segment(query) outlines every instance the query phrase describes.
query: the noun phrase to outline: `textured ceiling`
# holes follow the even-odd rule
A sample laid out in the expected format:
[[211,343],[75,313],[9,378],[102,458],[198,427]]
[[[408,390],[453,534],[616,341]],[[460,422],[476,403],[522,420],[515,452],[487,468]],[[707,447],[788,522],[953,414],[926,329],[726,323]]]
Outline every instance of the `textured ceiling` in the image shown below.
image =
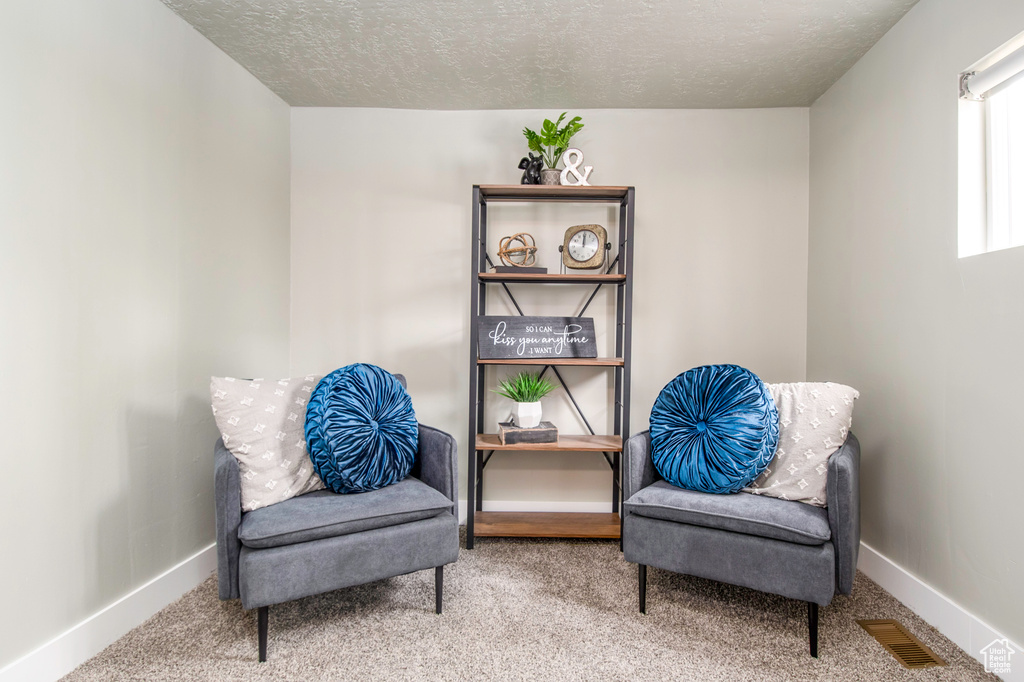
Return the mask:
[[382,107],[424,109],[620,108],[698,108],[808,106],[856,62],[918,0],[535,0],[162,0],[291,105],[304,106]]

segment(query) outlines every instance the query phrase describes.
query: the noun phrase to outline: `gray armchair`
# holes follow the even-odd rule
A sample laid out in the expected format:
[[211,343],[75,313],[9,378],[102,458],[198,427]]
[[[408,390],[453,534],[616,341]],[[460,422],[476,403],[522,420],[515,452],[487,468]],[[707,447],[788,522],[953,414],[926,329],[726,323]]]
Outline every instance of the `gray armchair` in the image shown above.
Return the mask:
[[651,460],[649,431],[633,436],[627,443],[624,488],[623,548],[625,560],[639,564],[639,611],[646,613],[646,568],[650,566],[754,589],[808,602],[810,653],[817,658],[818,607],[828,605],[835,593],[850,594],[856,569],[860,536],[859,509],[859,478],[860,444],[852,433],[828,461],[827,488],[828,508],[745,493],[718,495],[680,489],[661,479]]
[[456,561],[459,553],[457,506],[457,443],[449,434],[420,424],[418,456],[411,475],[403,481],[369,493],[341,495],[323,489],[249,512],[242,512],[238,462],[219,439],[215,448],[215,484],[219,595],[222,600],[241,598],[243,609],[257,608],[259,661],[266,661],[269,605],[430,568],[435,568],[435,610],[440,615],[442,608],[443,565]]

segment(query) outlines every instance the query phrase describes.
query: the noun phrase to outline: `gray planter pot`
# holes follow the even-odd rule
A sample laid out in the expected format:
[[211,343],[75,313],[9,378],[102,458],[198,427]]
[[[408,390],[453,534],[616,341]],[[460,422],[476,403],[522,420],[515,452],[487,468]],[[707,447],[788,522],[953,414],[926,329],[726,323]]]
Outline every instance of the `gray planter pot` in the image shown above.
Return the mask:
[[541,185],[560,185],[560,179],[561,171],[556,169],[543,169],[541,172]]

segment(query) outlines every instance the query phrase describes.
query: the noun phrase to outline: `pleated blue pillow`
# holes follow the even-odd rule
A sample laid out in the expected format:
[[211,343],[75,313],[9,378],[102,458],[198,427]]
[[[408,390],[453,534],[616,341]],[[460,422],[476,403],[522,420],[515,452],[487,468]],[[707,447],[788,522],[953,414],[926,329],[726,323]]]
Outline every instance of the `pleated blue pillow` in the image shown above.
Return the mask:
[[367,364],[353,364],[326,375],[313,390],[307,406],[305,428],[307,446],[314,468],[327,487],[338,493],[356,493],[376,490],[404,479],[412,469],[418,447],[418,425],[410,397],[397,378],[381,368]]
[[657,470],[666,481],[681,488],[712,493],[736,493],[759,476],[772,460],[778,443],[779,430],[778,415],[773,399],[763,382],[749,370],[733,365],[712,365],[692,369],[676,377],[662,390],[653,407],[650,422],[652,460]]

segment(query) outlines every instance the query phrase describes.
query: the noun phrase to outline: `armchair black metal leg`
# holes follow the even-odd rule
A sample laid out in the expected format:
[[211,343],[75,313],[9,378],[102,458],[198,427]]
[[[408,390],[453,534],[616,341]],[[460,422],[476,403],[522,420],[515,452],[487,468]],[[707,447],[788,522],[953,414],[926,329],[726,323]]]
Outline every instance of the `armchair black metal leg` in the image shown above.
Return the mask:
[[647,566],[642,564],[638,564],[639,588],[639,609],[641,613],[646,614],[646,599],[647,577]]
[[810,653],[812,657],[818,658],[818,604],[814,602],[808,602],[808,617],[809,633]]
[[266,661],[267,653],[268,625],[268,618],[269,606],[263,606],[258,608],[257,614],[258,628],[258,637],[259,659],[261,663]]
[[435,608],[436,614],[442,614],[443,579],[443,566],[437,566],[435,569]]

